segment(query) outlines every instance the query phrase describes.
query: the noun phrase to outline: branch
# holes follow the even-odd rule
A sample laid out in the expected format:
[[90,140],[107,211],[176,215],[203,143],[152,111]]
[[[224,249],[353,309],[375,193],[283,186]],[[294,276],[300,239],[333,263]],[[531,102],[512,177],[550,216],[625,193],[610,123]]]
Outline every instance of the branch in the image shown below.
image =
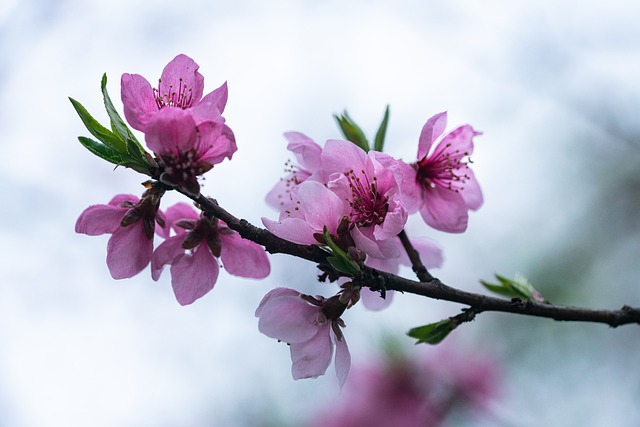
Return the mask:
[[[640,309],[624,305],[620,310],[601,310],[578,307],[556,305],[518,299],[508,300],[460,290],[446,285],[431,275],[419,260],[417,253],[410,244],[406,245],[408,239],[403,231],[399,236],[408,254],[421,281],[415,281],[364,266],[362,275],[352,280],[357,284],[375,289],[384,289],[424,296],[430,298],[458,303],[468,306],[464,311],[471,313],[462,321],[470,321],[478,313],[491,311],[511,313],[567,321],[576,321],[602,323],[615,327],[627,324],[640,324]],[[203,211],[220,219],[244,238],[263,246],[271,254],[281,253],[287,254],[321,264],[326,264],[327,252],[314,245],[299,245],[277,237],[267,230],[255,226],[243,219],[237,218],[219,206],[216,201],[201,195],[195,197],[178,190],[183,194],[198,203]]]

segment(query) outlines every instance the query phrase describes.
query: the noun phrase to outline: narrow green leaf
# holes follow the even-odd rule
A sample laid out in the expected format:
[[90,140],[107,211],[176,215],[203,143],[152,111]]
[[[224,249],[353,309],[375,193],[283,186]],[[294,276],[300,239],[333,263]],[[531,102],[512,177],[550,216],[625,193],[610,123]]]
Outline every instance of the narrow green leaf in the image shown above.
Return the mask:
[[388,124],[389,116],[389,105],[387,105],[385,111],[383,119],[376,133],[374,143],[374,150],[382,152],[383,150],[386,134]]
[[78,137],[81,144],[91,152],[97,156],[114,164],[119,165],[124,165],[125,162],[121,154],[116,151],[112,148],[104,144],[86,137]]
[[116,110],[110,98],[106,87],[107,83],[107,78],[106,73],[102,76],[101,87],[103,95],[105,107],[110,119],[112,127],[125,143],[122,147],[122,152],[128,152],[127,147],[130,141],[137,145],[142,153],[144,152],[144,148],[138,141],[127,125]]
[[101,125],[80,103],[72,98],[68,98],[85,126],[90,133],[100,141],[106,145],[117,151],[122,151],[121,148],[124,148],[124,143],[121,138],[110,130]]
[[335,269],[352,277],[360,273],[361,271],[359,265],[354,261],[339,247],[334,243],[326,226],[323,229],[324,238],[332,252],[332,256],[327,257],[327,260]]
[[352,142],[361,148],[366,152],[370,151],[369,143],[366,137],[361,129],[351,118],[346,111],[341,116],[335,115],[334,116],[343,134],[346,139]]
[[458,323],[452,319],[446,319],[441,321],[437,322],[414,328],[407,332],[407,335],[418,340],[416,344],[422,343],[437,344],[446,338],[450,332],[454,330],[458,325]]

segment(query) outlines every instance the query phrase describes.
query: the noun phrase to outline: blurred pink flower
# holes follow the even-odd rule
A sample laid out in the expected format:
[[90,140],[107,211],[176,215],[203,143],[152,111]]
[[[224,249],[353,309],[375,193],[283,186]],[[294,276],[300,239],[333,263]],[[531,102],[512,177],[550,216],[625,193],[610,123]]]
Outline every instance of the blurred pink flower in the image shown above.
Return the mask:
[[225,223],[215,218],[211,219],[196,213],[194,209],[185,203],[178,203],[166,210],[166,222],[177,234],[168,238],[156,248],[151,259],[152,279],[158,280],[165,265],[170,264],[173,290],[177,300],[182,305],[187,305],[202,297],[213,288],[217,280],[219,272],[218,257],[229,274],[247,278],[264,278],[270,274],[270,264],[264,249],[255,243],[244,239],[236,232],[228,228]]
[[371,357],[367,365],[355,367],[337,403],[323,402],[321,413],[315,415],[307,425],[321,427],[382,427],[394,426],[411,427],[439,427],[454,412],[464,415],[472,409],[474,418],[486,411],[490,402],[497,396],[498,388],[497,365],[490,358],[468,353],[462,348],[454,348],[449,344],[439,348],[427,347],[406,352],[394,349],[382,358]]
[[[145,268],[150,262],[153,250],[153,239],[156,228],[156,220],[163,224],[162,214],[159,210],[159,197],[147,196],[140,200],[137,196],[126,194],[116,195],[108,204],[92,205],[83,211],[77,220],[75,226],[75,232],[93,236],[105,234],[111,234],[107,247],[107,263],[111,276],[115,279],[129,278],[137,274]],[[164,232],[158,227],[159,233]]]
[[277,288],[265,295],[254,314],[259,318],[258,327],[261,333],[289,344],[292,362],[292,375],[294,379],[315,378],[325,373],[331,361],[335,344],[335,369],[341,388],[346,380],[350,369],[351,359],[347,344],[341,330],[344,324],[340,316],[347,306],[339,301],[339,295],[328,299],[303,295],[293,289]]
[[[469,167],[468,157],[473,153],[473,137],[481,134],[468,125],[461,126],[442,136],[446,125],[447,113],[443,112],[431,117],[424,126],[420,134],[418,150],[418,161],[411,165],[414,170],[413,174],[404,166],[405,179],[403,189],[406,198],[414,198],[418,204],[409,208],[410,211],[418,210],[426,223],[435,229],[447,232],[458,233],[466,231],[468,221],[468,210],[478,210],[483,202],[482,192],[473,172]],[[429,153],[435,142],[435,148]],[[410,176],[416,177],[413,179],[406,179]]]

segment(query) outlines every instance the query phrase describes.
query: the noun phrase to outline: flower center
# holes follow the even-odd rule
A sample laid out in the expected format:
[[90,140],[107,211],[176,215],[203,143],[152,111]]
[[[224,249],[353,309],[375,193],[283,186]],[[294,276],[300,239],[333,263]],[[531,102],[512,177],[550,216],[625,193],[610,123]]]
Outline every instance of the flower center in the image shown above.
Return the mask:
[[[192,89],[185,84],[182,78],[179,78],[179,84],[176,89],[173,85],[169,85],[167,91],[161,94],[159,89],[153,89],[155,99],[158,109],[161,109],[165,107],[175,107],[185,109],[191,107],[192,100],[193,98]],[[161,87],[162,80],[160,78],[158,87]]]
[[199,161],[196,149],[191,149],[185,152],[180,152],[176,155],[167,153],[160,155],[165,166],[164,170],[160,177],[160,181],[168,185],[181,188],[191,194],[195,195],[199,195],[199,185],[197,181],[197,176],[202,175],[213,167],[211,164]]
[[350,220],[359,227],[363,227],[381,224],[384,220],[389,207],[388,202],[388,197],[382,195],[378,192],[377,185],[377,177],[374,176],[371,183],[364,171],[361,171],[363,179],[352,170],[344,174],[347,177],[352,196],[349,202],[351,207]]
[[[472,162],[470,161],[468,152],[461,153],[460,150],[450,150],[451,144],[447,144],[444,150],[442,150],[434,156],[424,158],[413,165],[417,172],[417,181],[424,187],[431,188],[442,187],[457,192],[462,191],[466,183],[471,177],[466,173],[469,168],[468,163]],[[466,157],[468,161],[462,161]]]

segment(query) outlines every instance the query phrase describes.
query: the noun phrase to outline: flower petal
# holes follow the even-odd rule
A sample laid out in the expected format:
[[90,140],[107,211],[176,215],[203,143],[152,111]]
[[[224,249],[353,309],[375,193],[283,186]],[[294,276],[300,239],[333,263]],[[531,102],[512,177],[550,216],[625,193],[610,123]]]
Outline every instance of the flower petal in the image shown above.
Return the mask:
[[164,67],[158,89],[161,95],[176,93],[176,97],[181,92],[192,99],[192,105],[200,101],[202,97],[204,86],[204,77],[198,72],[199,66],[188,56],[183,54],[179,54]]
[[283,239],[296,243],[305,245],[308,244],[318,244],[318,241],[312,236],[316,232],[304,219],[298,218],[287,218],[277,222],[263,217],[262,220],[263,225],[273,234]]
[[355,243],[357,248],[361,250],[371,257],[380,258],[395,258],[399,256],[399,249],[393,238],[378,240],[373,237],[372,227],[362,227],[362,228],[355,226],[351,231],[351,235]]
[[321,232],[326,225],[330,233],[335,233],[342,218],[345,213],[343,201],[333,192],[320,183],[313,181],[305,181],[296,188],[296,195],[300,203],[300,209],[309,225],[315,230]]
[[151,84],[143,77],[137,74],[130,74],[124,73],[121,78],[121,99],[123,104],[124,114],[127,121],[133,128],[144,132],[150,117],[159,110]]
[[465,173],[466,177],[464,188],[459,191],[464,200],[468,208],[472,210],[477,210],[482,206],[483,202],[483,197],[481,189],[475,175],[471,169],[467,169]]
[[447,116],[447,112],[443,112],[432,116],[434,117],[429,118],[423,127],[419,138],[418,153],[418,160],[422,159],[427,156],[434,141],[443,133],[446,126]]
[[220,234],[221,242],[221,258],[224,268],[231,274],[242,277],[259,279],[267,277],[270,272],[270,263],[265,251],[261,246],[251,241],[243,239],[238,233],[234,232],[231,234]]
[[276,298],[283,296],[292,296],[299,297],[301,294],[297,291],[293,289],[281,287],[278,287],[268,292],[263,298],[260,303],[255,312],[255,316],[258,317],[260,316],[265,305],[270,301]]
[[128,209],[109,205],[93,205],[84,210],[78,218],[75,225],[75,229],[76,233],[86,234],[92,236],[104,234],[113,234],[121,228],[120,223]]
[[153,253],[151,260],[151,269],[152,279],[156,282],[159,278],[165,265],[170,264],[180,255],[184,254],[184,250],[182,247],[182,243],[184,240],[184,235],[177,235],[167,239],[158,246]]
[[183,234],[186,232],[185,229],[176,226],[175,223],[181,220],[189,220],[196,221],[199,219],[199,215],[192,206],[186,203],[182,202],[178,202],[170,207],[165,211],[165,220],[167,225],[172,227],[177,234]]
[[439,186],[434,188],[430,188],[425,191],[425,202],[420,211],[422,217],[428,225],[438,230],[453,233],[460,233],[466,230],[468,222],[468,209],[463,197],[458,193]]
[[319,312],[319,307],[312,306],[301,298],[299,292],[294,295],[285,294],[272,298],[261,304],[256,312],[259,316],[258,327],[259,331],[265,335],[291,344],[304,342],[314,337],[318,330],[315,320]]
[[122,279],[132,277],[142,271],[146,266],[150,262],[153,250],[153,240],[147,238],[142,221],[138,221],[133,224],[126,227],[122,227],[114,233],[108,241],[107,250],[107,263],[111,276],[115,279]]
[[300,165],[306,170],[312,173],[318,170],[322,167],[322,161],[321,157],[322,149],[319,145],[310,138],[304,134],[299,132],[288,132],[284,134],[289,142],[287,146],[287,149],[295,154]]
[[150,119],[145,130],[145,138],[146,144],[155,154],[162,154],[166,153],[176,155],[181,152],[186,152],[195,148],[199,137],[193,117],[185,110],[177,108],[163,108]]
[[365,163],[367,156],[365,152],[359,147],[350,141],[336,140],[328,140],[325,145],[321,155],[323,169],[328,176],[334,173],[338,173],[343,174],[351,170],[358,172],[365,169]]
[[172,285],[177,301],[184,306],[192,303],[206,294],[213,288],[217,279],[219,272],[218,261],[214,258],[206,244],[201,244],[195,250],[193,254],[184,254],[175,259],[170,269],[172,277]]
[[290,346],[291,358],[293,363],[292,368],[293,379],[316,378],[325,373],[330,363],[333,352],[333,346],[330,336],[330,322],[320,327],[314,337],[302,343],[292,343]]
[[209,104],[213,106],[218,110],[219,114],[223,114],[228,98],[228,89],[227,82],[224,82],[221,86],[216,89],[208,94],[201,100],[200,104]]
[[332,331],[331,333],[336,345],[335,360],[335,369],[336,373],[339,383],[340,388],[342,388],[347,379],[351,364],[351,358],[349,350],[344,335],[340,341]]
[[360,300],[363,304],[365,308],[371,311],[380,311],[388,307],[391,303],[394,295],[394,291],[387,291],[384,299],[379,292],[371,291],[369,288],[363,287],[360,292]]

